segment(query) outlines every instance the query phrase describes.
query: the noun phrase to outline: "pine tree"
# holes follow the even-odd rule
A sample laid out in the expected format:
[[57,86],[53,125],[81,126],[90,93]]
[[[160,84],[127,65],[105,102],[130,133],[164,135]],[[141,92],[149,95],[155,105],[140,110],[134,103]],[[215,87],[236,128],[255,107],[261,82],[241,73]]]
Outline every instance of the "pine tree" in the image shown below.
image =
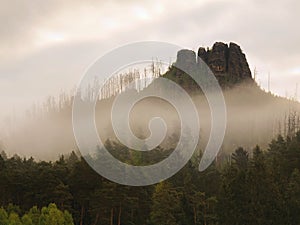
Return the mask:
[[182,194],[181,192],[173,188],[171,184],[167,182],[161,182],[155,186],[155,190],[152,199],[152,203],[151,218],[151,222],[156,225],[178,225],[179,223],[179,219],[183,214],[181,206],[181,202]]
[[300,173],[298,169],[295,169],[292,174],[287,187],[287,199],[289,210],[289,220],[290,224],[296,225],[300,223],[300,213],[299,215],[300,209]]
[[8,225],[8,221],[9,223],[8,219],[8,215],[5,209],[1,207],[0,210],[0,224],[3,225]]
[[224,169],[221,189],[217,206],[219,218],[219,222],[224,225],[239,224],[248,224],[246,221],[248,217],[249,207],[246,203],[249,202],[249,190],[246,178],[248,169],[248,154],[242,148],[238,148],[233,155],[233,160],[232,164],[228,166]]
[[13,212],[11,213],[10,213],[8,221],[9,219],[9,221],[8,225],[22,225],[22,223],[20,219],[18,214]]
[[29,215],[25,214],[22,218],[21,220],[23,225],[36,225],[34,224],[33,223]]

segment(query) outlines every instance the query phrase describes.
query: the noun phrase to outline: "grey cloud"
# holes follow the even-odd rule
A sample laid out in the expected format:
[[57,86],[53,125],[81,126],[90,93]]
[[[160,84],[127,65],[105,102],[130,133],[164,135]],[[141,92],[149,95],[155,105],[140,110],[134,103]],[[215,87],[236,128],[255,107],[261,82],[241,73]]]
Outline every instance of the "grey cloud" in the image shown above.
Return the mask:
[[[25,1],[11,0],[9,1],[1,0],[0,15],[0,56],[5,57],[17,55],[17,52],[21,49],[26,48],[26,44],[31,41],[35,28],[45,21],[51,20],[61,13],[67,10],[73,11],[74,10],[81,6],[88,6],[96,8],[104,8],[111,3],[117,4],[121,7],[128,2],[133,2],[133,0],[120,1],[114,0],[103,1],[91,0],[84,1],[76,0],[66,0],[62,1],[58,0],[46,0],[42,1],[38,0]],[[79,19],[78,17],[73,19]]]

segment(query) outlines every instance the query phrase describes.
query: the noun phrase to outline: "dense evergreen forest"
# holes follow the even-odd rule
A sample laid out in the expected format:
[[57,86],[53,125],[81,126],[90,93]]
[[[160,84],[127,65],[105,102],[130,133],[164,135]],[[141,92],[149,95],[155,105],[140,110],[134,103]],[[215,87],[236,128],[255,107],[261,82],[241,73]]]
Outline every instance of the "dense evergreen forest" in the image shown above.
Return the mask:
[[[144,187],[133,187],[118,185],[103,178],[93,171],[84,160],[73,152],[67,156],[61,156],[56,162],[36,161],[32,158],[21,158],[16,155],[8,158],[3,150],[0,157],[0,225],[18,224],[35,225],[65,225],[72,224],[72,216],[75,224],[86,225],[112,225],[119,224],[130,225],[134,224],[141,225],[187,225],[198,224],[211,225],[216,224],[223,225],[244,224],[272,225],[300,225],[300,131],[292,136],[284,137],[280,136],[271,142],[268,149],[261,150],[259,146],[247,151],[240,146],[233,154],[220,158],[204,172],[198,172],[199,155],[195,155],[181,171],[171,178],[156,185]],[[119,144],[110,142],[111,151],[120,148]],[[141,159],[131,154],[127,154],[126,157],[133,157],[135,162]]]

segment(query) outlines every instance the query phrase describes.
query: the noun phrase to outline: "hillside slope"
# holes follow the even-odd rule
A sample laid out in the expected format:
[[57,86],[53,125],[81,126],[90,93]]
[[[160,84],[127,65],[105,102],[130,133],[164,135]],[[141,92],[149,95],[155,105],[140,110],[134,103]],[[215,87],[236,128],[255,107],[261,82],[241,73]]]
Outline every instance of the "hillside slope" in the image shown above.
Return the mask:
[[[227,109],[227,128],[223,146],[223,152],[233,152],[237,146],[244,146],[250,149],[257,144],[266,148],[271,139],[281,133],[285,135],[293,133],[299,129],[300,121],[298,115],[300,108],[299,103],[265,92],[253,80],[246,58],[240,47],[234,43],[226,44],[218,42],[210,49],[199,48],[198,55],[210,68],[214,73],[222,88]],[[73,134],[71,118],[72,114],[72,96],[58,103],[49,103],[46,111],[32,114],[23,125],[14,130],[4,140],[8,153],[15,153],[49,159],[55,158],[59,154],[68,153],[77,148]],[[180,121],[175,109],[168,102],[154,98],[147,98],[137,103],[130,115],[130,124],[133,131],[138,137],[146,137],[150,134],[148,128],[148,121],[155,116],[159,116],[164,119],[168,127],[167,136],[161,146],[165,148],[175,147],[180,131]],[[191,96],[198,110],[201,128],[199,146],[204,149],[210,130],[210,113],[206,98],[193,80],[187,74],[176,68],[176,63],[182,64],[189,68],[191,67],[197,70],[199,63],[196,57],[196,53],[190,50],[182,50],[178,52],[176,61],[163,76],[174,81],[184,88]],[[108,138],[115,139],[115,137],[110,120],[110,112],[115,96],[109,97],[111,98],[99,100],[96,109],[96,121],[100,137],[105,142]],[[161,90],[166,92],[173,91],[157,86],[155,80],[145,89]]]

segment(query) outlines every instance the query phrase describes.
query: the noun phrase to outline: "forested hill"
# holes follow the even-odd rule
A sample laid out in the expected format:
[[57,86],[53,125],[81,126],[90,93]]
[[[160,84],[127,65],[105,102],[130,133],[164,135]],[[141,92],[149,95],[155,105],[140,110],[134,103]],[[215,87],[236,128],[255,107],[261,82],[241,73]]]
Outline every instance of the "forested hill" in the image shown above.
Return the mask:
[[[223,164],[215,163],[202,173],[198,172],[199,155],[195,155],[181,171],[168,180],[155,185],[144,187],[129,187],[110,182],[94,172],[85,161],[73,153],[67,157],[62,157],[54,162],[36,161],[32,158],[8,157],[3,151],[0,156],[0,225],[7,225],[15,224],[22,225],[72,225],[72,218],[68,212],[72,213],[75,225],[105,225],[109,224],[138,225],[155,225],[159,224],[168,225],[230,225],[234,224],[245,225],[284,225],[298,225],[300,221],[300,132],[293,136],[287,137],[280,136],[272,141],[267,149],[261,149],[258,145],[251,154],[242,148],[233,149],[234,153]],[[122,149],[121,153],[138,164],[143,162],[143,158],[128,153],[129,150],[116,143],[111,143],[109,149],[114,151]]]
[[[257,144],[265,148],[271,140],[279,134],[285,135],[293,135],[300,127],[299,111],[300,107],[297,101],[276,96],[261,89],[253,79],[245,55],[237,44],[232,43],[228,45],[223,43],[215,43],[211,49],[199,48],[198,55],[211,68],[223,89],[227,111],[227,127],[221,153],[231,153],[233,148],[241,145],[248,149],[252,149]],[[40,159],[54,159],[58,154],[67,153],[77,148],[72,129],[72,106],[73,96],[62,93],[58,98],[50,97],[40,106],[36,106],[26,114],[24,121],[19,121],[6,128],[7,136],[1,138],[9,154],[30,155]],[[147,75],[152,74],[154,80],[147,88],[155,87],[155,78],[162,76],[174,81],[188,91],[198,110],[201,124],[201,138],[200,149],[205,147],[210,130],[210,112],[206,99],[199,88],[191,78],[175,67],[177,63],[197,69],[199,63],[196,58],[196,53],[190,50],[180,50],[177,59],[164,74],[160,74],[159,69],[154,66],[147,71]],[[131,114],[131,127],[137,136],[149,136],[148,123],[153,116],[159,116],[163,118],[168,126],[168,134],[161,147],[166,148],[173,147],[177,142],[180,129],[180,122],[176,111],[167,103],[154,98],[148,98],[136,104]],[[99,134],[104,143],[108,138],[116,139],[110,121],[111,107],[117,93],[124,91],[124,87],[134,80],[144,77],[145,73],[134,70],[124,74],[118,74],[108,81],[100,93],[101,97],[96,105],[96,120]],[[30,132],[27,131],[30,126]],[[172,95],[172,91],[168,93]]]
[[[196,225],[200,224],[213,225],[266,225],[299,225],[300,197],[300,135],[299,102],[275,96],[271,93],[263,91],[252,78],[245,56],[237,45],[217,43],[212,48],[207,50],[200,48],[198,54],[213,70],[223,90],[228,113],[226,134],[221,151],[213,164],[201,174],[198,169],[202,149],[210,129],[210,112],[205,98],[188,76],[176,68],[175,64],[179,62],[197,69],[196,53],[189,50],[179,51],[177,59],[165,74],[158,74],[176,82],[188,91],[198,110],[201,124],[201,141],[194,156],[182,170],[171,178],[156,185],[144,187],[129,187],[110,182],[94,172],[83,159],[78,155],[73,133],[71,120],[73,96],[62,94],[58,99],[50,97],[42,107],[36,107],[26,115],[26,122],[13,128],[0,147],[0,225],[47,225],[51,224],[60,225],[103,225],[112,224],[137,225]],[[115,94],[122,91],[119,87],[133,80],[139,74],[134,73],[120,76],[109,81],[107,87],[115,87],[104,91],[105,98],[99,99],[96,108],[96,119],[99,134],[112,154],[117,154],[119,160],[135,165],[143,165],[152,163],[168,156],[178,140],[179,122],[175,109],[165,102],[154,98],[146,99],[138,103],[134,108],[131,115],[132,129],[139,136],[147,136],[148,121],[155,116],[162,116],[168,127],[168,134],[162,145],[155,149],[155,157],[133,151],[115,141],[110,121],[111,109]],[[155,84],[154,80],[147,88],[151,88]],[[57,160],[57,154],[62,156]]]

